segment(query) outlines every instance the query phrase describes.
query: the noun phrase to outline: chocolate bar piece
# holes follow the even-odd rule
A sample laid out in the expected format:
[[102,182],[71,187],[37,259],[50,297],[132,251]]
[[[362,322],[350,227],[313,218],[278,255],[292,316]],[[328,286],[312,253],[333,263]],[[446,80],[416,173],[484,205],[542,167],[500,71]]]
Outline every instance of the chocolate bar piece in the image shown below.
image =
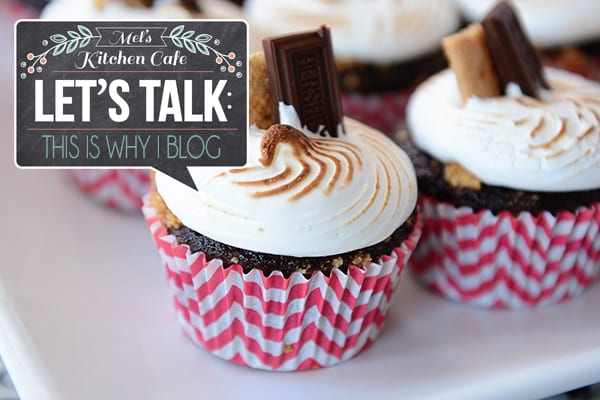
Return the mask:
[[279,102],[294,106],[302,124],[312,131],[331,136],[336,137],[342,122],[342,112],[338,78],[334,62],[329,28],[322,26],[319,30],[264,39],[263,45],[269,77],[274,116],[274,121],[279,122]]
[[549,87],[543,75],[543,71],[539,56],[525,34],[513,9],[507,2],[503,1],[497,4],[483,20],[481,24],[484,30],[489,49],[493,59],[501,86],[504,89],[508,83],[513,82],[518,84],[524,94],[533,97],[538,97],[538,89]]

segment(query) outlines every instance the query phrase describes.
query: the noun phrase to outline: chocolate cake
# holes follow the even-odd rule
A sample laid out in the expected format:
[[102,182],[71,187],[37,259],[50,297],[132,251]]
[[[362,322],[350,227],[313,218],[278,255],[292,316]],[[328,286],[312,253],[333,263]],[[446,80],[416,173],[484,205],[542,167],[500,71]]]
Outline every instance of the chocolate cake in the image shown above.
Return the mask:
[[406,131],[396,136],[399,144],[409,156],[414,165],[418,181],[420,193],[454,205],[458,207],[471,207],[474,211],[489,210],[496,214],[506,210],[516,216],[521,212],[529,212],[535,215],[545,211],[549,211],[554,214],[566,210],[574,212],[580,207],[584,206],[588,207],[595,203],[600,201],[600,189],[568,192],[547,192],[518,190],[482,184],[480,190],[456,187],[450,184],[444,177],[445,164],[437,160],[415,146]]
[[174,217],[166,207],[163,200],[157,192],[153,192],[151,201],[161,218],[164,225],[168,227],[169,233],[174,235],[179,243],[188,245],[192,252],[204,252],[207,261],[217,258],[223,260],[224,267],[239,264],[246,273],[253,269],[261,269],[266,277],[274,271],[281,271],[285,277],[289,277],[293,272],[300,272],[308,278],[315,272],[321,271],[328,277],[333,269],[339,269],[345,273],[351,264],[362,268],[384,255],[388,255],[401,243],[406,240],[415,227],[416,221],[416,211],[388,238],[372,246],[349,252],[321,257],[297,257],[264,253],[247,250],[219,242],[197,232],[177,222]]

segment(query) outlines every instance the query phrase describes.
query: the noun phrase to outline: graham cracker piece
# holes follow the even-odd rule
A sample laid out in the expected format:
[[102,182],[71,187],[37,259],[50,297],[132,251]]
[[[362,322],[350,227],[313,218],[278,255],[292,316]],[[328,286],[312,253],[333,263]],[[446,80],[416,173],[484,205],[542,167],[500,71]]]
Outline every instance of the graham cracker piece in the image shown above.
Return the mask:
[[250,55],[248,60],[249,72],[249,124],[255,124],[262,129],[267,129],[274,124],[273,115],[272,102],[265,57],[263,52],[258,52]]
[[452,186],[456,188],[461,188],[475,190],[481,190],[481,181],[467,170],[463,166],[458,163],[454,162],[450,162],[449,164],[446,164],[444,171],[444,179]]
[[450,65],[456,76],[463,101],[473,96],[484,98],[496,97],[501,95],[501,91],[499,81],[487,43],[484,31],[480,24],[473,24],[453,35],[447,37],[443,39],[443,48]]

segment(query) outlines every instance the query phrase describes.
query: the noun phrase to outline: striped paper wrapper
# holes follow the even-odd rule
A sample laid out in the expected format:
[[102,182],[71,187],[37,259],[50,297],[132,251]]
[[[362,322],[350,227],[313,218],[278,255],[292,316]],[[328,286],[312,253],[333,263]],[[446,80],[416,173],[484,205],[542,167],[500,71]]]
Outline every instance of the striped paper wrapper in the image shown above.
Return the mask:
[[575,213],[561,212],[555,216],[548,212],[535,216],[528,212],[521,212],[517,218],[507,211],[495,215],[487,209],[476,213],[469,207],[456,207],[450,204],[438,202],[430,197],[423,197],[420,201],[423,217],[423,235],[411,260],[411,265],[421,281],[427,286],[450,300],[471,305],[489,308],[522,309],[558,303],[581,294],[594,280],[600,269],[600,203],[595,203],[591,208],[581,207]]
[[143,211],[167,273],[168,284],[173,296],[178,319],[185,332],[197,343],[216,356],[243,365],[264,370],[291,371],[327,367],[348,360],[367,347],[377,338],[389,310],[390,301],[399,281],[400,275],[421,234],[421,219],[419,214],[417,225],[409,237],[387,257],[364,268],[350,267],[348,274],[335,269],[329,278],[319,271],[308,278],[299,273],[294,273],[287,279],[278,271],[266,277],[257,268],[245,274],[240,265],[234,265],[224,269],[220,259],[207,261],[203,252],[192,253],[187,245],[180,245],[156,217],[154,209],[146,201]]
[[150,174],[149,170],[134,169],[74,169],[66,171],[76,187],[99,204],[118,210],[128,212],[139,212],[143,203],[143,197],[148,191],[150,184]]
[[344,114],[360,121],[388,135],[392,135],[396,130],[405,120],[405,109],[410,96],[414,90],[414,86],[396,91],[377,93],[346,93],[342,94],[342,102]]

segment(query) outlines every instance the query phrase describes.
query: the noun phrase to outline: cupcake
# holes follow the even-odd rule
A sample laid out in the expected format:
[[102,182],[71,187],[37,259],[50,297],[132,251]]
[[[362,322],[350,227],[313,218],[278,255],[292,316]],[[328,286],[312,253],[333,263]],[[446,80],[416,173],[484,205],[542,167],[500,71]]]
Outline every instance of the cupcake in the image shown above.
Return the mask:
[[[192,18],[199,15],[195,9],[195,3],[172,1],[164,1],[157,4],[130,1],[102,0],[51,0],[42,11],[40,18],[47,19],[180,19]],[[139,169],[70,169],[66,172],[71,183],[82,192],[99,204],[118,210],[128,212],[139,212],[142,205],[142,197],[147,193],[150,182],[149,170]]]
[[[420,235],[420,218],[415,209],[417,194],[414,170],[406,154],[382,133],[350,118],[340,120],[338,137],[325,136],[309,131],[305,122],[306,115],[298,115],[295,106],[281,103],[277,122],[262,130],[254,124],[249,128],[247,165],[242,168],[189,168],[198,192],[159,172],[155,174],[153,189],[143,210],[165,266],[179,321],[192,340],[220,358],[255,368],[286,371],[326,367],[350,359],[376,339],[382,327],[401,273]],[[250,83],[250,100],[268,95],[264,80],[255,82],[262,73],[253,72]],[[263,55],[254,55],[250,68],[265,64]]]
[[439,0],[378,0],[366,2],[361,0],[329,1],[320,0],[294,1],[268,0],[245,0],[243,10],[251,28],[264,35],[278,35],[310,29],[321,24],[326,24],[331,27],[333,46],[343,94],[343,105],[346,114],[356,118],[390,135],[403,119],[408,96],[414,85],[446,65],[439,44],[442,37],[456,31],[460,23],[458,13],[451,1]]
[[[543,49],[542,54],[546,63],[558,67],[567,69],[595,80],[600,80],[600,25],[597,21],[597,16],[600,11],[600,2],[585,0],[513,0],[516,10],[522,19],[524,28],[535,45]],[[499,0],[456,0],[468,20],[475,21],[481,19],[494,5]]]
[[[511,49],[527,49],[527,44],[511,36],[499,37],[482,33],[481,25],[475,25],[444,41],[452,69],[440,72],[422,84],[410,99],[407,112],[407,123],[410,137],[401,138],[416,167],[424,221],[423,236],[411,261],[415,272],[425,285],[453,301],[484,307],[499,308],[524,308],[557,303],[580,294],[592,283],[600,268],[600,173],[600,85],[570,72],[538,66],[533,53],[511,54]],[[484,21],[484,27],[503,25],[498,15],[509,16],[510,7],[503,2]],[[524,67],[516,76],[530,75],[534,80],[506,80],[506,73],[513,68]],[[513,13],[505,25],[514,27],[515,36],[520,37],[516,18]],[[527,65],[511,62],[500,64],[499,51],[508,61],[530,59],[531,63]],[[498,46],[498,37],[507,47]]]

